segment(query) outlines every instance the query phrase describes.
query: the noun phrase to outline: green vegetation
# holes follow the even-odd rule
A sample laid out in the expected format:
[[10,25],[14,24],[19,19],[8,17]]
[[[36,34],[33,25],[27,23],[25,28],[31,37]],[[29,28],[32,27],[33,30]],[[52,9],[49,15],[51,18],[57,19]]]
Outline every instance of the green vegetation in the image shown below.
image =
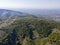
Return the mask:
[[60,28],[60,23],[58,23],[52,20],[43,19],[39,18],[27,17],[23,18],[18,18],[14,21],[12,21],[14,22],[9,25],[5,27],[5,28],[9,29],[5,31],[6,33],[5,37],[3,39],[3,36],[0,42],[1,45],[60,45],[60,30],[59,26]]

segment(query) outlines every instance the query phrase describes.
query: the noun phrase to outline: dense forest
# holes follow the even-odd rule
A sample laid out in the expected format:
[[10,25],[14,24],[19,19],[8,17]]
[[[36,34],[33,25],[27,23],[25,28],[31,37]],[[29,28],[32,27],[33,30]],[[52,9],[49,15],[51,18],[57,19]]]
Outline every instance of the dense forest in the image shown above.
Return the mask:
[[30,17],[27,17],[23,18],[18,18],[11,24],[3,28],[3,29],[7,29],[6,30],[2,30],[6,32],[6,34],[2,37],[0,37],[0,45],[60,45],[60,23],[56,22],[52,20],[45,19],[41,18],[36,18]]

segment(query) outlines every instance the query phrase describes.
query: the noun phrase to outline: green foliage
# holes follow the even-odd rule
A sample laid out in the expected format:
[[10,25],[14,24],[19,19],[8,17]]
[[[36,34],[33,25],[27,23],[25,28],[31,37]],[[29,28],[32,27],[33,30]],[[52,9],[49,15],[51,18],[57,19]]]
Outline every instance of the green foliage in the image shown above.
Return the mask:
[[[25,18],[18,18],[18,19],[16,19],[16,21],[13,22],[12,24],[5,28],[8,28],[8,29],[6,33],[9,35],[5,37],[8,37],[7,39],[12,39],[9,37],[8,36],[12,36],[10,35],[12,32],[14,35],[13,30],[15,29],[17,32],[16,32],[18,36],[16,38],[18,37],[18,39],[16,40],[16,45],[21,44],[21,45],[60,45],[60,32],[58,31],[57,32],[59,32],[59,33],[55,33],[56,31],[54,31],[56,27],[56,29],[58,29],[58,30],[60,29],[59,27],[60,27],[60,23],[58,23],[54,21],[48,20],[47,19],[41,19],[41,18],[32,18],[32,17],[31,18],[25,17]],[[6,40],[5,38],[3,40]],[[13,41],[13,40],[10,40]],[[4,42],[4,41],[1,41]],[[54,30],[53,30],[54,29]],[[53,32],[54,32],[54,33]],[[8,42],[8,41],[7,41]]]

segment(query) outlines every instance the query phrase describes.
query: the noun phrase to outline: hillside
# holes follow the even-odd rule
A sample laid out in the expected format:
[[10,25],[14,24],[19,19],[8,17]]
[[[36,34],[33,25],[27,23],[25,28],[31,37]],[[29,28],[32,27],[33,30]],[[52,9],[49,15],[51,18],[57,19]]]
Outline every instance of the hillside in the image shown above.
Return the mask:
[[23,13],[23,12],[10,10],[4,9],[0,9],[0,23],[3,23],[5,20],[10,19],[20,18],[29,17],[37,17],[32,15],[31,15],[27,13]]
[[8,10],[4,9],[0,9],[0,45],[60,45],[60,23],[55,21],[58,21],[59,18],[57,17],[58,18],[53,17],[55,18],[51,17],[52,18],[48,17],[50,18],[40,17],[33,15],[29,14],[20,12],[18,11]]
[[0,9],[0,28],[5,27],[8,25],[9,25],[14,22],[14,21],[16,18],[20,18],[31,17],[36,17],[36,16],[25,13],[24,13],[17,11],[10,10],[4,9]]
[[4,27],[7,27],[13,23],[17,18],[21,18],[30,17],[37,17],[26,13],[24,13],[17,11],[10,10],[4,9],[0,9],[0,38],[4,37],[6,34],[5,30],[6,31],[9,29]]
[[30,17],[27,17],[23,18],[17,18],[13,23],[8,26],[7,26],[3,29],[9,29],[7,30],[3,30],[5,33],[4,38],[3,36],[0,40],[0,44],[3,45],[60,45],[60,40],[59,42],[60,38],[60,30],[59,26],[60,28],[60,23],[58,23],[52,20],[45,19],[37,18]]

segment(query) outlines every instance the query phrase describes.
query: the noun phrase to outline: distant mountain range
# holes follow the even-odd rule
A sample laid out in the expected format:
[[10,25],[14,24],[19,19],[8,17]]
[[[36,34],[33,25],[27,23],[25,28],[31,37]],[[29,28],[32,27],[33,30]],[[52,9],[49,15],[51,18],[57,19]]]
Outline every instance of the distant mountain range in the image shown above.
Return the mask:
[[5,18],[3,19],[7,18],[16,17],[20,17],[21,16],[22,18],[23,14],[22,16],[23,13],[18,11],[14,11],[10,10],[0,9],[0,18]]
[[[18,11],[11,10],[5,9],[0,9],[0,23],[1,25],[5,24],[5,22],[10,22],[11,19],[11,21],[17,19],[15,18],[20,18],[31,17],[35,17],[33,18],[37,17],[31,14],[26,13]],[[11,23],[9,23],[9,24],[10,24]],[[6,24],[6,25],[7,25],[8,24]]]
[[23,16],[21,15],[19,14],[28,14],[33,15],[39,17],[60,17],[60,9],[14,9],[8,10],[10,9],[6,10],[8,9],[0,9],[0,17],[2,15],[6,15],[8,17],[12,15],[16,15],[14,16],[18,15]]
[[33,14],[34,15],[38,17],[41,17],[51,19],[58,21],[60,21],[60,9],[15,9],[15,10],[24,12],[25,13]]
[[38,16],[45,16],[43,17],[48,16],[55,17],[56,16],[60,16],[60,9],[11,9],[14,10],[21,11],[22,12],[32,14]]
[[60,21],[60,10],[56,9],[57,10],[54,10],[50,9],[52,10],[44,9],[21,9],[17,10],[19,9],[15,10],[11,9],[13,10],[1,9],[0,10],[0,21],[3,21],[1,19],[16,18],[29,17],[27,16],[32,17],[41,17],[51,19],[58,21]]

